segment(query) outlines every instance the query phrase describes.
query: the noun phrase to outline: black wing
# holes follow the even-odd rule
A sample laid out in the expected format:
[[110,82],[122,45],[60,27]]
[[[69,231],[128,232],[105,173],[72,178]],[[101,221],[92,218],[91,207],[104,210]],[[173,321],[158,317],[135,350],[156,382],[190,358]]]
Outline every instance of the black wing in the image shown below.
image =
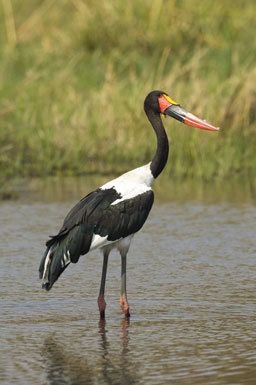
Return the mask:
[[[95,233],[103,237],[106,236],[109,241],[114,241],[135,233],[141,229],[147,218],[153,204],[154,198],[153,190],[149,190],[130,199],[124,200],[114,205],[111,204],[122,196],[113,188],[109,189],[100,189],[96,190],[85,197],[71,210],[65,219],[63,225],[58,234],[46,242],[47,249],[41,262],[39,270],[41,279],[47,270],[48,279],[44,287],[49,290],[53,284],[70,262],[76,263],[81,255],[86,254],[90,249],[92,238]],[[46,263],[50,264],[46,270]],[[46,260],[48,255],[49,262]]]
[[[99,221],[100,217],[109,206],[113,202],[121,197],[121,195],[117,193],[115,189],[111,188],[106,190],[98,189],[92,192],[79,201],[71,210],[67,215],[65,219],[62,227],[57,235],[52,237],[46,242],[46,246],[48,247],[66,237],[71,230],[77,226],[82,226],[84,231],[89,235],[93,232],[94,221]],[[91,219],[93,216],[93,222]]]
[[152,190],[147,191],[147,192],[140,194],[135,197],[120,202],[114,205],[111,205],[102,212],[100,216],[100,220],[97,220],[97,213],[90,218],[95,224],[94,229],[94,233],[103,236],[108,236],[106,240],[113,241],[127,237],[127,236],[135,233],[140,230],[145,222],[152,207],[154,199],[154,194]]

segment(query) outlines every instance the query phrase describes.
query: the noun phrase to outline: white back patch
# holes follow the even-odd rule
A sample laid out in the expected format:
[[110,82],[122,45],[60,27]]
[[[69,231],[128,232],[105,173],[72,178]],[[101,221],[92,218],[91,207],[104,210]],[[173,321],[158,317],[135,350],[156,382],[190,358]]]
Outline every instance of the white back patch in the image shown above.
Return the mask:
[[135,197],[146,192],[147,191],[151,190],[151,185],[154,180],[153,176],[150,169],[150,163],[146,165],[135,169],[130,171],[111,181],[102,186],[101,189],[107,189],[114,188],[122,197],[114,201],[111,205],[114,205],[124,200],[130,199]]

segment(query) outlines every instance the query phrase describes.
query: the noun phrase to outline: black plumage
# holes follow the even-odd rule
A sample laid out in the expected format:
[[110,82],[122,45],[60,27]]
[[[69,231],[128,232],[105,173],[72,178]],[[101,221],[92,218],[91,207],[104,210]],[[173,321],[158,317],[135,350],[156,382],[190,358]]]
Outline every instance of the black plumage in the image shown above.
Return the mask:
[[[123,200],[113,205],[111,204],[122,197],[114,188],[109,189],[98,189],[88,195],[78,202],[68,214],[65,219],[63,225],[58,234],[52,237],[46,243],[47,248],[40,265],[39,272],[40,279],[44,277],[43,289],[50,290],[54,283],[69,264],[78,262],[80,256],[86,254],[90,249],[93,235],[98,235],[102,237],[107,237],[107,240],[113,242],[135,233],[140,230],[147,218],[153,204],[154,194],[152,190],[147,191],[132,198],[133,199]],[[47,274],[44,275],[45,263],[48,254],[51,262],[48,268]]]

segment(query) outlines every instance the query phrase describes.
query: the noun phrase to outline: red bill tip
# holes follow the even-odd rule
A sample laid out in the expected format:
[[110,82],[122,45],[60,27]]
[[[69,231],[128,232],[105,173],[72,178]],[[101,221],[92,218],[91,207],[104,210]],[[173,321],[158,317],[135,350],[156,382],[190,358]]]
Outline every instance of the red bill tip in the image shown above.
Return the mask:
[[219,131],[220,127],[216,127],[203,120],[188,112],[184,118],[184,123],[191,126],[207,130],[214,131]]

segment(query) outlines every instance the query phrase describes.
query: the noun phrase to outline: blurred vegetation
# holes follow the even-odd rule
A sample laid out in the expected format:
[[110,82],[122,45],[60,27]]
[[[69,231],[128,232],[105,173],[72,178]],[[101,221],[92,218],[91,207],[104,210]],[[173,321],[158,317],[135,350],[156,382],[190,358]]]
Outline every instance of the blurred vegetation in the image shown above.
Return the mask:
[[256,122],[256,38],[256,5],[255,0],[243,2],[228,0],[221,2],[190,0],[132,0],[128,2],[117,0],[97,2],[90,0],[0,0],[0,177],[5,179],[21,175],[36,175],[98,173],[119,173],[147,162],[152,158],[156,144],[154,133],[150,127],[143,110],[143,102],[147,93],[153,89],[162,89],[189,111],[221,127],[220,133],[213,133],[191,128],[167,118],[165,124],[170,139],[171,149],[166,174],[181,177],[197,177],[209,180],[214,177],[221,179],[237,175],[256,177]]

